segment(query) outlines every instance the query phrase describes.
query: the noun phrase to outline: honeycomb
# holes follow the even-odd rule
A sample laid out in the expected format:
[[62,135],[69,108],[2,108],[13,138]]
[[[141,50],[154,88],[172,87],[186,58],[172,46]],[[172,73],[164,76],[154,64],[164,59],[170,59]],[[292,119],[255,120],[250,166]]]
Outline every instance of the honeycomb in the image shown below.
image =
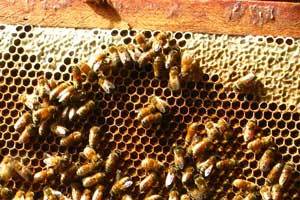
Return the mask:
[[[172,144],[183,145],[187,124],[198,121],[204,122],[208,118],[215,115],[219,118],[227,117],[237,136],[232,143],[223,143],[218,150],[222,157],[236,157],[238,161],[238,167],[233,171],[223,173],[208,184],[216,191],[211,199],[220,199],[224,197],[232,199],[237,190],[232,187],[232,181],[236,178],[242,178],[256,183],[261,186],[265,183],[266,174],[261,172],[258,168],[258,156],[248,151],[242,135],[243,129],[249,119],[256,118],[265,135],[272,135],[282,156],[282,160],[294,163],[296,167],[296,176],[299,177],[300,169],[300,115],[299,111],[300,87],[299,73],[300,59],[297,59],[300,52],[300,41],[292,38],[251,36],[237,36],[198,34],[176,32],[171,34],[174,42],[184,49],[194,50],[201,59],[201,65],[205,73],[201,82],[188,82],[183,85],[181,90],[174,92],[168,88],[168,81],[154,78],[151,67],[124,69],[114,75],[113,81],[116,86],[115,91],[111,94],[100,93],[98,88],[86,83],[85,89],[94,92],[97,103],[97,114],[88,117],[84,122],[84,126],[95,125],[101,125],[106,133],[102,152],[105,158],[112,150],[117,149],[121,152],[123,160],[121,168],[125,170],[124,174],[130,175],[136,184],[145,177],[145,173],[138,167],[143,159],[147,157],[155,158],[163,163],[166,168],[173,163]],[[133,38],[137,31],[131,30],[83,30],[33,27],[29,25],[21,26],[0,25],[0,113],[0,159],[7,155],[20,159],[27,166],[35,172],[45,169],[44,159],[46,153],[53,154],[60,154],[69,153],[73,161],[81,160],[78,154],[84,147],[64,147],[59,145],[59,139],[51,136],[44,138],[38,138],[30,143],[22,144],[17,142],[20,134],[14,130],[13,125],[22,113],[28,109],[19,100],[19,96],[24,93],[31,94],[37,85],[37,77],[41,76],[59,81],[71,81],[71,66],[82,60],[87,60],[98,48],[106,49],[109,44],[134,43]],[[170,111],[164,120],[169,123],[163,123],[158,131],[155,127],[144,129],[136,119],[136,111],[144,106],[151,95],[156,95],[167,101],[170,106]],[[259,100],[252,94],[240,94],[224,89],[239,77],[244,75],[253,70],[264,85],[265,92]],[[284,199],[299,199],[300,189],[300,179],[296,177],[294,183],[285,192]],[[41,191],[41,186],[25,183],[20,180],[10,180],[6,186],[16,189],[22,188],[37,191]],[[56,187],[67,194],[71,189],[63,184]],[[136,200],[142,198],[138,193],[138,187],[134,187]],[[157,32],[145,31],[145,35],[150,38]]]

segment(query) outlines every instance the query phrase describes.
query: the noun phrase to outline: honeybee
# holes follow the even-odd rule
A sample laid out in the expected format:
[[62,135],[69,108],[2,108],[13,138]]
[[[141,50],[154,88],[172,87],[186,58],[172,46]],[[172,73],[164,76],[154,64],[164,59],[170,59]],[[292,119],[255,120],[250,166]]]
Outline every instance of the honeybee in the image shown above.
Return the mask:
[[121,200],[133,200],[133,198],[129,195],[123,195]]
[[84,164],[80,166],[77,170],[76,174],[79,176],[85,176],[89,174],[99,167],[100,166],[102,162],[99,160],[97,161],[95,161]]
[[33,173],[30,169],[19,162],[20,161],[15,160],[13,166],[14,164],[14,169],[18,175],[24,179],[24,180],[29,182],[33,180]]
[[58,136],[59,137],[64,137],[68,134],[69,130],[66,128],[62,126],[57,124],[58,123],[54,123],[52,124],[51,124],[50,128],[51,132]]
[[155,50],[153,51],[158,51],[160,50],[167,44],[168,40],[168,34],[164,32],[162,32],[158,33],[155,37],[155,39],[152,45],[152,48]]
[[156,96],[153,96],[149,97],[149,101],[151,105],[152,103],[157,109],[158,110],[162,113],[165,113],[166,112],[168,107],[168,103],[160,98]]
[[14,126],[14,129],[19,132],[23,131],[24,129],[31,121],[32,116],[31,115],[29,112],[25,112],[16,122]]
[[284,165],[281,163],[277,163],[271,170],[267,176],[266,181],[270,184],[274,184],[278,181]]
[[294,171],[295,165],[291,163],[286,163],[283,168],[282,171],[282,172],[279,178],[279,185],[282,187],[284,187],[288,181],[289,181],[292,176]]
[[69,86],[65,88],[65,89],[61,91],[57,97],[58,98],[58,102],[62,103],[66,103],[75,93],[75,87],[72,85]]
[[82,196],[81,196],[80,200],[92,200],[92,191],[89,189],[84,189]]
[[191,149],[192,153],[192,156],[196,158],[196,157],[200,157],[206,152],[210,150],[213,144],[212,144],[211,140],[207,138],[203,138],[202,141],[199,142],[193,145]]
[[45,182],[50,178],[54,176],[54,170],[51,168],[49,168],[38,172],[34,174],[33,179],[33,183],[36,183]]
[[113,45],[114,46],[110,46],[109,49],[110,54],[111,58],[111,61],[112,71],[114,71],[119,68],[122,64],[118,51],[118,48],[117,47]]
[[14,165],[14,160],[9,156],[4,156],[2,160],[0,166],[0,180],[2,180],[6,182],[15,174]]
[[140,192],[146,192],[148,191],[155,186],[158,180],[158,178],[156,174],[156,173],[153,172],[151,173],[142,180],[139,185]]
[[208,138],[213,141],[213,140],[218,139],[221,137],[221,134],[217,127],[212,121],[208,121],[205,125],[205,127],[207,134]]
[[100,76],[99,79],[98,83],[105,92],[109,94],[110,93],[115,89],[115,85],[104,76]]
[[25,192],[21,190],[18,190],[12,200],[25,200]]
[[122,178],[116,182],[115,182],[111,188],[110,192],[111,196],[115,197],[120,195],[120,194],[124,192],[128,189],[133,185],[133,181],[128,177],[124,177]]
[[242,77],[239,79],[234,83],[233,88],[236,91],[241,92],[245,92],[250,90],[255,87],[256,83],[256,79],[257,79],[256,75],[254,73],[250,73],[246,75],[247,76]]
[[60,140],[60,145],[63,146],[72,146],[77,144],[80,143],[81,139],[82,139],[82,135],[81,132],[77,131],[74,132],[65,137]]
[[36,110],[40,108],[41,106],[40,101],[39,103],[39,98],[36,94],[34,90],[34,93],[29,95],[30,94],[23,94],[19,96],[19,101],[21,102],[27,107],[31,110]]
[[265,185],[261,187],[260,192],[261,196],[263,200],[272,200],[271,187],[266,185]]
[[235,194],[235,195],[232,200],[244,200],[244,197],[239,193]]
[[138,62],[141,68],[142,67],[143,67],[147,65],[148,64],[153,62],[155,57],[156,57],[157,53],[151,49],[149,51],[145,52],[142,53],[138,59],[137,63]]
[[233,134],[232,130],[231,130],[230,126],[226,120],[224,119],[219,119],[216,126],[222,134],[223,134],[225,139],[228,140],[232,138]]
[[207,199],[208,193],[208,191],[206,187],[203,187],[199,189],[198,188],[194,188],[188,189],[188,194],[189,194],[191,199],[195,199],[202,200]]
[[[86,75],[88,75],[89,72],[92,71],[92,70],[89,64],[85,62],[81,62],[79,65],[80,71]],[[91,57],[93,58],[93,62],[95,62],[95,57]]]
[[283,194],[282,187],[278,184],[276,184],[272,186],[271,191],[272,200],[282,200],[282,196]]
[[272,148],[270,148],[266,150],[259,161],[259,169],[264,172],[266,172],[270,170],[274,161],[275,157],[276,154],[274,149]]
[[172,167],[171,166],[168,170],[168,171],[165,182],[165,187],[167,188],[171,188],[172,186],[173,185],[174,185],[176,177],[176,170]]
[[78,183],[71,183],[71,196],[72,200],[80,200],[82,193],[81,194],[81,189]]
[[8,200],[12,199],[13,194],[12,190],[6,187],[2,186],[0,186],[0,198],[4,200]]
[[118,46],[118,50],[119,56],[121,61],[124,66],[130,66],[132,63],[132,59],[128,51],[126,46],[124,45],[120,45],[122,46]]
[[88,115],[95,107],[95,102],[92,100],[88,100],[90,101],[86,102],[83,106],[79,107],[77,111],[76,110],[76,114],[80,117],[84,117]]
[[28,125],[27,125],[21,134],[18,140],[19,143],[28,143],[33,136],[35,135],[36,131],[35,127],[31,124],[30,124]]
[[93,55],[89,61],[89,66],[91,66],[91,68],[90,69],[86,67],[88,81],[91,82],[93,82],[97,80],[97,74],[99,71],[100,70],[104,73],[110,74],[112,69],[111,66],[111,61],[106,51],[98,51],[98,49],[94,56]]
[[185,185],[186,185],[192,182],[193,181],[194,169],[192,166],[187,166],[182,173],[181,182]]
[[29,191],[27,192],[26,192],[25,196],[25,200],[34,200],[34,192],[30,191]]
[[163,167],[162,163],[161,163],[158,161],[154,159],[150,158],[145,158],[141,163],[141,167],[146,173],[151,172],[159,172]]
[[146,200],[163,200],[163,197],[161,195],[155,194],[156,195],[151,195],[143,199]]
[[180,50],[178,49],[172,49],[167,56],[166,61],[166,69],[168,69],[174,66],[180,66],[180,58],[181,60]]
[[204,177],[207,177],[211,175],[213,171],[216,164],[217,158],[215,156],[211,156],[211,157],[206,160],[207,161],[201,162],[197,162],[196,166],[198,171],[200,171],[200,173],[202,173]]
[[245,200],[257,200],[258,198],[257,194],[252,192],[248,193],[244,199]]
[[38,96],[42,98],[42,100],[47,101],[48,101],[49,94],[51,89],[48,82],[44,77],[40,76],[39,78],[38,76],[38,81],[37,92]]
[[51,168],[51,167],[55,170],[62,171],[67,168],[70,164],[70,161],[67,155],[60,156],[58,155],[54,155],[46,154],[46,158],[43,161],[46,166],[46,167]]
[[104,199],[104,195],[105,187],[102,185],[97,185],[92,197],[92,200],[102,200]]
[[41,136],[45,136],[49,131],[49,120],[48,120],[41,122],[41,123],[38,128],[38,134]]
[[165,57],[164,59],[163,55],[157,55],[154,60],[153,63],[153,67],[154,77],[156,77],[157,78],[161,76],[161,73],[162,71],[165,67]]
[[80,68],[81,72],[82,72],[87,75],[88,80],[89,82],[93,82],[97,80],[98,76],[97,78],[97,74],[86,62],[85,64],[84,62],[80,64]]
[[207,188],[207,183],[204,178],[200,175],[198,175],[194,178],[194,182],[198,189],[201,190],[203,189],[201,188]]
[[187,133],[185,137],[185,144],[187,145],[191,143],[195,135],[197,134],[198,128],[200,124],[199,122],[194,122],[190,124],[187,127]]
[[120,153],[118,151],[114,151],[110,153],[106,160],[105,165],[105,172],[108,173],[114,173],[116,170],[118,165]]
[[32,119],[34,124],[38,124],[43,121],[47,120],[51,117],[53,116],[57,109],[55,106],[49,106],[47,107],[38,109],[38,110],[33,111],[32,115]]
[[55,99],[61,92],[62,91],[69,86],[69,83],[64,82],[62,83],[61,83],[54,88],[54,89],[50,91],[49,96],[49,98],[51,101]]
[[258,128],[256,120],[249,120],[246,125],[245,127],[243,136],[244,140],[245,141],[247,142],[253,140],[255,138],[256,132],[258,129]]
[[136,62],[137,62],[142,53],[142,50],[138,48],[137,48],[132,44],[128,44],[127,47],[127,49],[132,59]]
[[162,118],[162,114],[158,112],[154,114],[150,114],[145,117],[141,120],[141,123],[144,128],[150,128],[151,126],[152,125],[160,122]]
[[82,81],[81,71],[79,67],[80,66],[76,66],[76,65],[72,67],[72,77],[73,81],[72,81],[75,88],[79,88],[81,86],[83,79]]
[[168,200],[179,200],[179,192],[175,190],[173,190],[169,192]]
[[105,177],[105,173],[99,172],[95,174],[84,178],[82,179],[82,183],[84,187],[91,187],[96,185],[99,184],[99,183],[104,181],[106,176]]
[[259,153],[261,150],[265,149],[270,146],[274,143],[273,140],[272,136],[271,135],[269,136],[258,138],[248,143],[247,148],[251,150],[255,153]]
[[179,73],[179,68],[177,66],[173,66],[170,68],[169,75],[169,80],[168,84],[169,88],[173,91],[176,91],[180,89],[181,87],[179,74],[180,72]]
[[60,182],[63,184],[67,184],[78,178],[78,177],[76,173],[78,169],[78,165],[76,164],[74,164],[68,168],[59,175],[61,175],[60,178]]
[[51,91],[53,89],[57,86],[57,82],[53,79],[52,79],[48,81],[48,85]]
[[184,78],[188,77],[190,74],[191,76],[194,70],[197,66],[196,65],[196,61],[194,57],[194,55],[193,55],[189,52],[185,52],[182,57],[181,62],[181,76]]
[[43,193],[44,195],[43,200],[58,200],[56,199],[63,200],[71,200],[65,196],[59,191],[53,189],[49,187],[47,187],[43,189]]
[[140,121],[141,120],[146,116],[150,114],[155,112],[156,111],[156,107],[154,105],[150,104],[146,106],[147,107],[142,108],[137,111],[137,119]]
[[235,179],[232,184],[233,184],[233,186],[241,190],[244,190],[249,192],[250,191],[255,191],[257,189],[257,185],[254,183],[246,180],[240,179]]
[[189,196],[190,195],[184,194],[182,196],[181,194],[180,200],[191,200]]
[[173,151],[174,155],[174,161],[175,167],[179,169],[183,169],[185,164],[185,149],[179,146],[176,146]]
[[145,52],[149,50],[150,50],[150,49],[152,46],[152,42],[148,41],[143,33],[139,33],[135,36],[135,40],[139,47]]
[[96,153],[96,152],[92,147],[86,146],[83,151],[83,152],[80,153],[80,155],[81,155],[88,160],[94,162],[101,160],[101,159],[100,155]]
[[89,146],[95,149],[96,148],[99,146],[99,143],[101,131],[100,127],[96,126],[95,126],[91,127],[91,128],[89,132]]
[[237,162],[235,159],[231,158],[232,159],[227,159],[221,160],[216,163],[216,168],[220,170],[226,170],[234,168],[236,166]]

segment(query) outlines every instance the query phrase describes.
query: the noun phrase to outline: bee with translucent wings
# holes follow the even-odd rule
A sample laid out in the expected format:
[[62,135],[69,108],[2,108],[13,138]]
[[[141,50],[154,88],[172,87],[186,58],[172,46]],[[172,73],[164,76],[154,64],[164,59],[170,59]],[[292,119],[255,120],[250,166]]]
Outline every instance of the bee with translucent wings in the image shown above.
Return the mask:
[[119,180],[115,182],[111,188],[110,192],[111,196],[116,197],[127,191],[133,184],[133,182],[130,177],[124,177]]
[[47,167],[53,168],[54,170],[61,171],[65,170],[70,164],[70,157],[69,159],[68,155],[61,155],[63,156],[55,155],[45,154],[46,156],[43,161]]
[[181,77],[186,80],[198,81],[201,77],[202,79],[202,72],[200,68],[198,59],[195,58],[195,54],[193,52],[187,51],[183,53],[181,61]]
[[151,125],[160,123],[162,119],[164,112],[165,114],[168,108],[168,103],[160,98],[156,96],[151,96],[150,98],[149,96],[149,101],[147,106],[138,110],[137,114],[137,118],[141,121],[142,126],[145,128],[150,128],[151,126]]
[[140,182],[139,187],[141,193],[147,192],[155,186],[158,182],[158,177],[156,173],[154,172],[153,172],[148,175]]
[[0,167],[0,179],[4,181],[8,181],[10,178],[15,177],[16,173],[18,175],[24,180],[29,182],[33,180],[33,172],[28,167],[23,165],[19,160],[13,159],[13,158],[9,156],[5,156],[2,161]]
[[163,168],[163,164],[156,160],[151,158],[145,158],[141,163],[141,168],[147,172],[160,172]]
[[233,88],[235,91],[242,92],[253,92],[253,91],[258,89],[254,87],[258,87],[257,77],[254,73],[250,73],[240,78],[234,83]]

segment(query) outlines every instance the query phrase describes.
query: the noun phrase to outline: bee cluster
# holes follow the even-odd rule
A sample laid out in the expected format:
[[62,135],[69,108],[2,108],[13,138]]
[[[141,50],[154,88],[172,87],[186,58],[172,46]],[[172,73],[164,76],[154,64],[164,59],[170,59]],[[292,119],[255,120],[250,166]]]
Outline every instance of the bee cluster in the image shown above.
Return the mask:
[[[44,154],[45,169],[34,172],[20,161],[9,156],[3,158],[0,167],[0,180],[5,183],[10,180],[20,178],[27,183],[41,184],[43,188],[43,199],[70,199],[77,200],[94,199],[119,199],[128,200],[138,198],[148,200],[167,199],[171,200],[188,199],[212,199],[216,191],[210,186],[216,176],[235,170],[240,167],[237,158],[226,154],[226,150],[220,155],[220,149],[223,144],[230,144],[237,136],[233,127],[227,118],[218,117],[207,120],[199,120],[188,125],[183,144],[174,144],[171,149],[172,157],[174,161],[168,168],[161,162],[148,156],[140,162],[140,168],[146,176],[136,182],[121,166],[123,155],[117,150],[113,150],[104,156],[102,143],[106,143],[105,138],[106,133],[100,125],[88,123],[89,115],[98,114],[98,99],[94,97],[95,92],[110,94],[118,87],[114,80],[114,75],[123,69],[129,70],[152,67],[153,78],[167,82],[166,86],[173,92],[178,92],[185,83],[192,82],[198,82],[203,76],[199,61],[190,50],[182,51],[167,33],[162,32],[149,39],[143,34],[136,34],[135,39],[136,45],[110,45],[107,49],[96,52],[88,62],[83,62],[72,67],[72,82],[58,82],[39,77],[38,86],[31,95],[22,95],[20,99],[29,110],[23,114],[16,122],[14,126],[15,130],[20,133],[18,143],[29,143],[37,138],[43,139],[49,136],[58,138],[60,146],[81,149],[78,161],[74,161],[69,154],[55,155]],[[255,120],[249,120],[242,134],[248,150],[254,153],[259,159],[259,168],[263,174],[267,174],[266,183],[262,186],[245,179],[236,179],[230,183],[238,192],[233,199],[261,199],[278,200],[283,199],[282,194],[287,187],[295,169],[294,165],[290,163],[284,163],[278,159],[276,146],[271,136],[263,136],[259,134],[260,130]],[[135,112],[135,116],[140,126],[148,131],[159,130],[164,116],[169,114],[172,107],[167,100],[154,94],[148,96],[148,102]],[[256,91],[259,87],[255,74],[250,73],[235,82],[231,88],[240,93]],[[36,199],[35,193],[31,191],[19,190],[15,192],[5,186],[0,186],[0,199]],[[69,195],[55,189],[58,182],[71,187]],[[92,85],[93,91],[86,89],[88,85]]]

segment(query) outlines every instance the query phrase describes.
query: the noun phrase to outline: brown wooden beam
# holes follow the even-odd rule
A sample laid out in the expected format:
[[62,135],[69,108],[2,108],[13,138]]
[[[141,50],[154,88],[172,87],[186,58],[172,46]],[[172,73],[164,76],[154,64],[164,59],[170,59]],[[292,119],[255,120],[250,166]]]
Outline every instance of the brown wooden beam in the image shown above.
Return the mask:
[[102,8],[92,4],[88,4],[80,0],[65,0],[66,4],[54,4],[58,0],[52,1],[48,0],[46,5],[36,0],[34,4],[30,5],[31,0],[26,1],[21,0],[0,1],[0,23],[13,24],[29,24],[45,26],[71,27],[82,28],[126,28],[129,26],[136,29],[141,29],[202,32],[213,33],[243,35],[251,34],[256,35],[276,35],[300,37],[300,4],[288,2],[256,1],[214,0],[115,0],[111,0],[114,6],[114,9],[107,7]]

